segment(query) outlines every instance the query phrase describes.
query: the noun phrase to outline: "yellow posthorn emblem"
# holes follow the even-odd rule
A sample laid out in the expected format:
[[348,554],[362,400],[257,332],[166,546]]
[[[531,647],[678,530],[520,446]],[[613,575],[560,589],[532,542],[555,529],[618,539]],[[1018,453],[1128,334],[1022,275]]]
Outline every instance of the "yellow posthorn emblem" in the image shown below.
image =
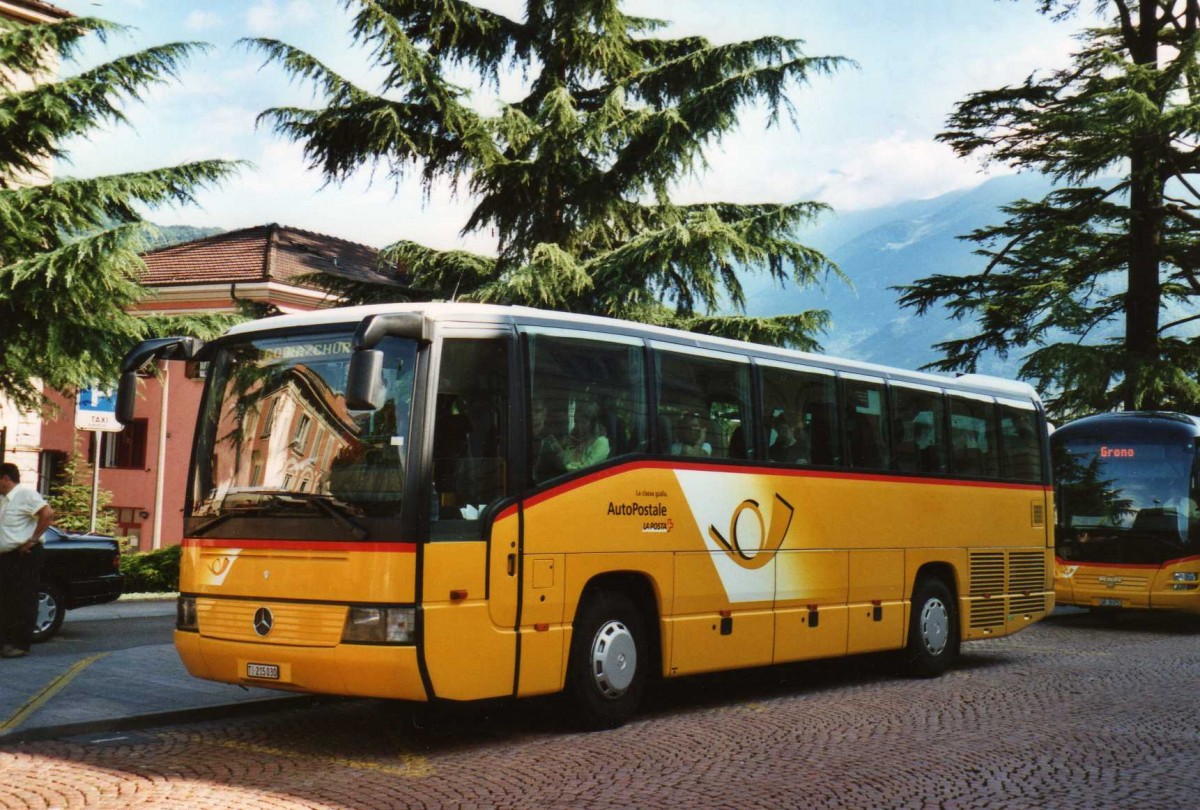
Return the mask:
[[228,557],[222,557],[218,559],[210,561],[207,566],[211,573],[216,576],[221,576],[230,567],[232,560]]
[[[731,518],[728,540],[711,524],[708,529],[710,537],[722,546],[729,557],[740,566],[749,570],[759,569],[769,563],[784,541],[794,513],[794,507],[776,493],[769,524],[765,523],[759,503],[753,499],[746,499],[736,507]],[[747,551],[739,540],[738,533],[739,520],[745,510],[750,510],[757,519],[759,531],[757,535],[760,545]]]

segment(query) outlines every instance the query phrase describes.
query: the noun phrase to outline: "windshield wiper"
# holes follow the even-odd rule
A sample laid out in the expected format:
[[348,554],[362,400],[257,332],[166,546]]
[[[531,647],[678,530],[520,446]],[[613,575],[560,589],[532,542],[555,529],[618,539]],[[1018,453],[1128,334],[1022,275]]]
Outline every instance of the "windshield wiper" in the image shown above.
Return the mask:
[[348,514],[344,508],[340,508],[325,498],[315,498],[310,501],[327,514],[342,528],[350,532],[356,541],[362,541],[368,538],[370,533],[368,527]]
[[210,529],[226,521],[238,513],[231,511],[227,511],[211,518],[185,532],[188,536],[197,537],[201,536],[206,533]]

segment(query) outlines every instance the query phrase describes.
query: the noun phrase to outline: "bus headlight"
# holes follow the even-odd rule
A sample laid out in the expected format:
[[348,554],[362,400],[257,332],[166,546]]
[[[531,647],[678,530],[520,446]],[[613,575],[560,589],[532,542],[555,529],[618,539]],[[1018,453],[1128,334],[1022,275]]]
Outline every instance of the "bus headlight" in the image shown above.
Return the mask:
[[1184,573],[1175,573],[1172,579],[1176,582],[1182,582],[1193,583],[1198,581],[1198,575],[1194,572],[1188,572]]
[[196,604],[196,598],[189,596],[180,596],[177,600],[177,614],[176,629],[181,631],[198,632],[198,624]]
[[353,643],[386,644],[411,644],[415,641],[416,619],[416,608],[350,607],[348,613],[342,638],[342,642]]

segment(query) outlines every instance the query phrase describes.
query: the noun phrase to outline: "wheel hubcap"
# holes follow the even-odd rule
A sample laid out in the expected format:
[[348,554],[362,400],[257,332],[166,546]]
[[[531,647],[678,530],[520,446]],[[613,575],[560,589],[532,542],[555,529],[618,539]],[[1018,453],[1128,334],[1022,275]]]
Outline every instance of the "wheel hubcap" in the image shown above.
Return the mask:
[[940,599],[933,598],[926,601],[922,609],[920,617],[920,626],[922,637],[925,647],[930,654],[937,655],[943,652],[947,645],[949,637],[950,625],[949,613],[945,605]]
[[625,625],[619,621],[613,620],[603,624],[594,637],[591,649],[592,672],[594,681],[601,694],[610,699],[619,698],[628,690],[635,676],[637,664],[637,655],[636,646],[633,636]]
[[58,607],[56,601],[46,593],[40,593],[38,596],[38,608],[35,632],[43,632],[49,629],[57,615]]

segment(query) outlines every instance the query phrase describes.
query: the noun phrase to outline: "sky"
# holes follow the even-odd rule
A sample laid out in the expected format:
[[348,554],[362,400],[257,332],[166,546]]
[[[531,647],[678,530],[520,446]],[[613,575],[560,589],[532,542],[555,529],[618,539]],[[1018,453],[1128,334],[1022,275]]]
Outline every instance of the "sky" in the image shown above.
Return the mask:
[[[956,103],[972,92],[1020,82],[1033,71],[1066,66],[1082,20],[1055,22],[1037,13],[1031,0],[629,0],[625,11],[672,21],[667,36],[702,35],[717,43],[773,35],[804,39],[807,55],[839,55],[857,62],[791,92],[797,118],[768,129],[763,109],[745,109],[739,129],[707,153],[708,167],[678,184],[676,201],[789,202],[820,199],[840,211],[862,210],[971,187],[1011,169],[959,158],[935,139]],[[493,252],[494,240],[487,234],[461,234],[473,201],[443,185],[425,195],[414,176],[397,184],[366,167],[343,185],[329,185],[305,164],[301,147],[256,124],[260,112],[273,106],[320,106],[308,88],[236,41],[245,37],[269,37],[298,46],[365,87],[378,90],[367,54],[354,46],[348,34],[349,18],[340,0],[53,0],[78,15],[97,16],[133,27],[128,33],[87,49],[68,73],[99,60],[168,41],[204,41],[213,47],[190,60],[174,82],[154,88],[126,110],[129,122],[66,143],[71,162],[57,165],[57,174],[82,177],[153,168],[208,158],[240,159],[254,164],[216,189],[199,194],[198,206],[157,209],[147,214],[154,223],[220,227],[229,230],[275,222],[380,247],[405,238],[436,248]],[[521,0],[479,0],[480,5],[520,18]],[[484,109],[495,101],[496,91],[480,88],[473,101]]]

